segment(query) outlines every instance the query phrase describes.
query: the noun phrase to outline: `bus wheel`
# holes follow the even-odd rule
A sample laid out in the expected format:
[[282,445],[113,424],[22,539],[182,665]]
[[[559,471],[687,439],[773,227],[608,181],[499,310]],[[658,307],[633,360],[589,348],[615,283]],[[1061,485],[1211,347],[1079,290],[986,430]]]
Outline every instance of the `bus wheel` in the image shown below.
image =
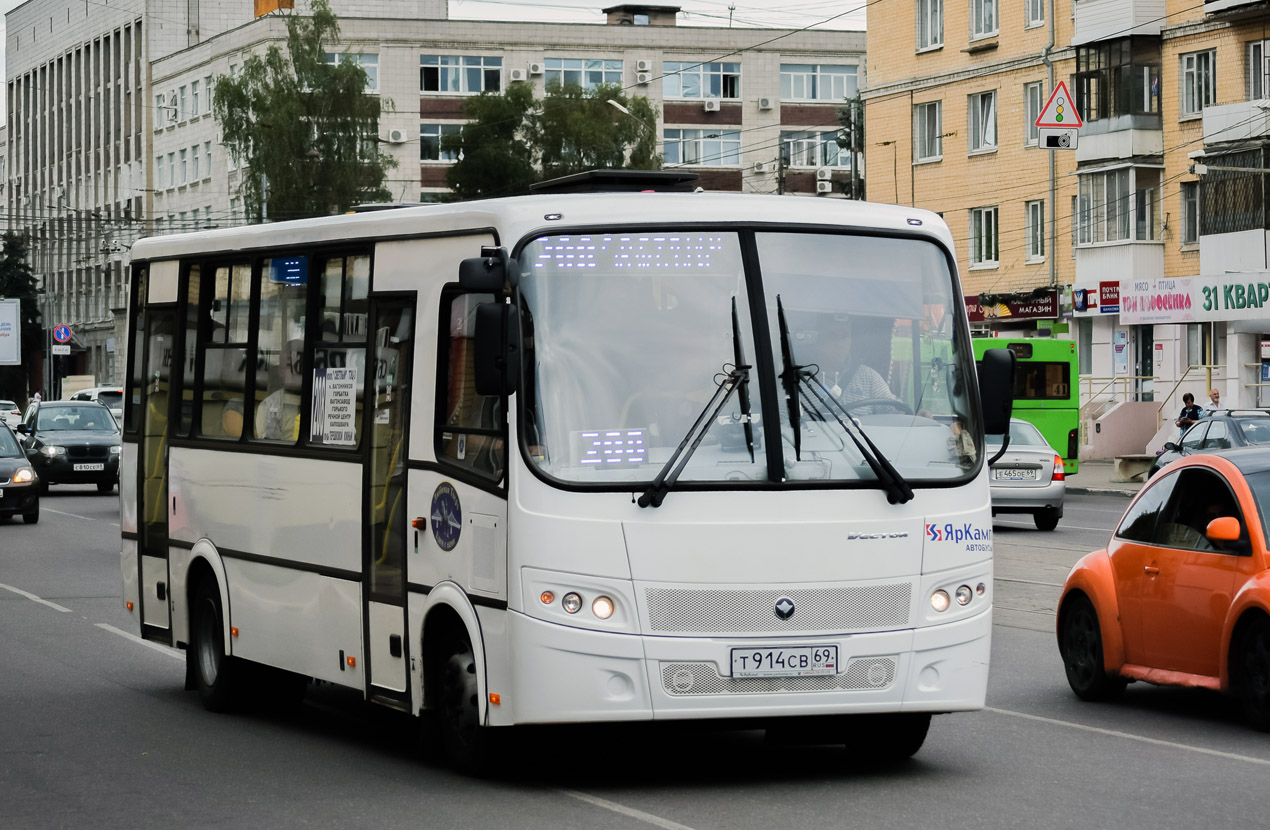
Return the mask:
[[231,710],[235,702],[238,668],[237,661],[225,654],[223,614],[218,587],[214,579],[204,578],[196,586],[191,607],[191,641],[187,650],[187,660],[203,705],[210,711],[223,712]]
[[438,657],[437,696],[438,710],[435,724],[448,758],[455,767],[466,773],[476,775],[489,774],[493,754],[490,729],[481,725],[476,661],[470,641],[465,633],[456,630],[450,637]]
[[931,715],[927,713],[895,713],[891,714],[861,715],[843,718],[844,742],[852,762],[866,765],[896,763],[904,761],[916,754],[923,745],[929,730]]

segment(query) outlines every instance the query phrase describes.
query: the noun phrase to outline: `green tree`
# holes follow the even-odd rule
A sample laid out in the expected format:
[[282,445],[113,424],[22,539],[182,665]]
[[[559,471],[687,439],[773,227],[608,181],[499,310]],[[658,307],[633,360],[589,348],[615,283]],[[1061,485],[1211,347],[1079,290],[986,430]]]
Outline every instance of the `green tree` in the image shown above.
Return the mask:
[[616,84],[586,91],[576,84],[563,85],[554,80],[548,83],[545,97],[537,101],[529,84],[514,84],[502,93],[486,93],[466,99],[465,114],[470,120],[460,133],[442,136],[440,148],[459,157],[447,172],[447,182],[457,200],[525,194],[532,183],[594,169],[659,169],[662,160],[657,152],[656,114],[646,97],[627,97]]
[[864,107],[861,95],[857,92],[853,98],[846,99],[845,105],[838,110],[838,117],[843,129],[839,132],[838,143],[841,148],[852,150],[851,180],[847,190],[848,195],[856,199],[865,199],[865,186],[862,167],[865,143]]
[[7,231],[3,236],[0,251],[0,298],[20,300],[21,360],[23,365],[0,367],[0,397],[24,403],[29,389],[40,388],[39,378],[32,374],[35,368],[35,356],[42,351],[42,332],[39,322],[36,279],[27,258],[27,242],[25,237]]
[[377,139],[381,100],[365,92],[367,73],[356,61],[342,60],[332,64],[325,59],[339,36],[338,22],[327,0],[313,0],[311,17],[287,15],[287,53],[275,44],[245,60],[236,76],[218,76],[214,86],[214,113],[222,131],[225,145],[244,167],[238,191],[250,221],[291,219],[341,212],[359,201],[383,201],[391,197],[384,185],[387,170],[395,166],[394,159],[378,151]]

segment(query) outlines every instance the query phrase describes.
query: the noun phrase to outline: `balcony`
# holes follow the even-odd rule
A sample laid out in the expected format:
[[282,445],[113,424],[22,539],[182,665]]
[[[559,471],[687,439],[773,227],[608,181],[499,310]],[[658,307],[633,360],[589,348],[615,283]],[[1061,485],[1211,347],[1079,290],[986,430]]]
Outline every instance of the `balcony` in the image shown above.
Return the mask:
[[1075,4],[1075,18],[1072,45],[1088,44],[1130,31],[1137,35],[1160,35],[1161,25],[1167,14],[1165,0],[1080,0]]
[[1205,0],[1204,7],[1206,15],[1222,14],[1227,12],[1238,13],[1264,13],[1267,3],[1263,0]]
[[1262,99],[1217,106],[1206,106],[1203,111],[1203,140],[1206,145],[1226,142],[1245,141],[1270,136],[1270,99]]
[[1088,247],[1078,247],[1076,251],[1076,285],[1096,284],[1101,281],[1157,279],[1163,274],[1164,262],[1164,244],[1159,242],[1126,242],[1110,243]]

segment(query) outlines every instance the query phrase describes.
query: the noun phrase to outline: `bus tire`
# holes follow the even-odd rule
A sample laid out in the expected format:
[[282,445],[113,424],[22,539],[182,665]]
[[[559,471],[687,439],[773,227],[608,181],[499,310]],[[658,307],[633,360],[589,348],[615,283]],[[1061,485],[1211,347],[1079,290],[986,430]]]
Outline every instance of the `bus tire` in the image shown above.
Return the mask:
[[931,720],[931,713],[893,713],[851,716],[843,720],[844,742],[852,763],[863,765],[893,764],[905,761],[917,753],[922,747],[927,736]]
[[214,712],[226,712],[236,707],[239,667],[237,659],[225,654],[223,613],[218,586],[214,579],[204,578],[195,585],[191,607],[191,641],[187,651],[187,659],[200,698],[205,708]]
[[492,729],[481,725],[479,692],[475,654],[466,632],[460,629],[452,629],[438,652],[434,669],[436,710],[432,719],[433,734],[438,737],[451,764],[457,769],[469,775],[484,776],[491,773],[495,753]]

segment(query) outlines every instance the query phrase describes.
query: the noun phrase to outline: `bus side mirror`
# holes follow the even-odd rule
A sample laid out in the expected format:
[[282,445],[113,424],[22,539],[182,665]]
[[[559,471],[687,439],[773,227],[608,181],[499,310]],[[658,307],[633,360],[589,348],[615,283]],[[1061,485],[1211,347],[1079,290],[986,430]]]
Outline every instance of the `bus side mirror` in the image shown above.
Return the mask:
[[982,360],[977,364],[981,409],[984,421],[984,430],[986,434],[1004,434],[1008,432],[1010,419],[1012,415],[1015,364],[1016,358],[1013,352],[1006,349],[987,349]]
[[482,247],[481,257],[462,259],[459,268],[459,283],[465,291],[476,293],[492,293],[501,297],[506,287],[515,287],[519,279],[520,271],[518,263],[510,257],[506,249]]
[[477,305],[475,320],[475,345],[474,364],[476,393],[483,396],[508,396],[517,390],[519,375],[519,318],[513,306],[500,302],[488,302]]

